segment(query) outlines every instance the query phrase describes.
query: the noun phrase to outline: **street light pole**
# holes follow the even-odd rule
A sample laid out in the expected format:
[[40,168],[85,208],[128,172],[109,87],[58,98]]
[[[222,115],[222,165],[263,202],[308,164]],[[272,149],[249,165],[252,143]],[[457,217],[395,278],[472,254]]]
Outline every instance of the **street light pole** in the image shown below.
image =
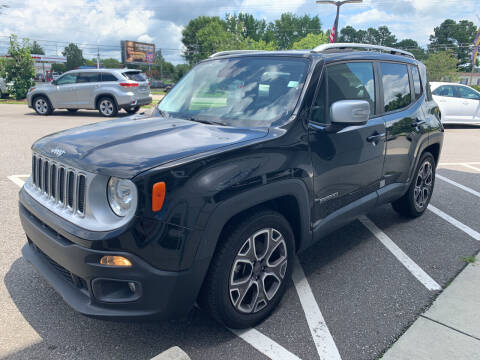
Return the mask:
[[331,4],[335,5],[337,9],[335,22],[334,25],[334,41],[332,42],[337,42],[338,38],[338,24],[340,11],[340,7],[345,4],[350,3],[361,3],[364,1],[362,0],[345,0],[341,1],[321,0],[317,0],[316,3],[319,4]]

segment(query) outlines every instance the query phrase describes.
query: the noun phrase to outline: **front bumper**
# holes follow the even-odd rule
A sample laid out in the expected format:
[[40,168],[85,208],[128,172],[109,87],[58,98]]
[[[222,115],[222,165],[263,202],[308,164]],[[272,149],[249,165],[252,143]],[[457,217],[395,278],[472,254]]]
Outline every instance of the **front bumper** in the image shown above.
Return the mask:
[[[39,219],[20,203],[20,218],[28,240],[22,251],[24,258],[30,262],[74,310],[88,316],[104,318],[139,318],[154,317],[163,319],[180,317],[185,314],[192,308],[197,296],[199,286],[198,267],[194,266],[188,271],[173,272],[158,270],[136,256],[130,253],[93,250],[71,242]],[[117,268],[100,265],[98,260],[105,255],[120,255],[128,258],[134,264],[129,268]],[[119,286],[119,293],[125,295],[128,283],[135,283],[135,291],[120,298],[115,297],[118,292],[113,291],[106,301],[102,287]],[[202,264],[202,268],[208,265]]]

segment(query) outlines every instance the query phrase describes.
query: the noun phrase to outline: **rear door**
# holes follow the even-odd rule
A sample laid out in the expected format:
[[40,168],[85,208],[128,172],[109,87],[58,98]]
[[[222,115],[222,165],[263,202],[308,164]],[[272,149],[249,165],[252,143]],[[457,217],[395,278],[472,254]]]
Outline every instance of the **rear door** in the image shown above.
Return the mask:
[[[374,67],[372,62],[367,61],[355,62],[335,63],[326,67],[312,109],[309,127],[309,139],[312,163],[314,170],[314,183],[315,199],[313,216],[317,224],[321,224],[324,219],[335,212],[355,202],[364,211],[375,204],[377,196],[376,191],[379,187],[383,167],[385,148],[385,125],[382,118],[376,115],[376,104],[378,96],[376,91]],[[369,102],[371,109],[371,116],[367,124],[358,126],[336,125],[330,123],[329,114],[331,104],[341,100],[365,100]],[[344,220],[348,221],[347,215]]]
[[85,72],[83,73],[79,73],[76,81],[77,85],[75,89],[77,98],[77,103],[78,107],[89,108],[93,104],[93,100],[95,96],[95,89],[99,86],[100,82],[100,77],[98,72]]
[[[411,173],[414,167],[416,156],[422,143],[428,143],[428,125],[422,107],[424,96],[417,66],[394,62],[380,62],[378,65],[381,78],[383,117],[385,121],[387,132],[386,153],[384,169],[384,186],[395,184],[403,184],[409,181]],[[414,75],[410,73],[409,66],[415,66]],[[414,76],[418,85],[414,85]]]
[[468,87],[464,86],[454,86],[455,92],[456,97],[461,105],[459,105],[459,121],[470,122],[478,121],[480,120],[479,116],[480,96],[476,91]]

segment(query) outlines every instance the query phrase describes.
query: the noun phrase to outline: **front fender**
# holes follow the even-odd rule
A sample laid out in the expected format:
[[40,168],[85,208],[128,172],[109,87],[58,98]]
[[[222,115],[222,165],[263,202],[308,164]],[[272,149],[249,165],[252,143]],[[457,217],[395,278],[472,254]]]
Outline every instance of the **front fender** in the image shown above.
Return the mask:
[[234,216],[248,209],[279,198],[285,196],[292,196],[296,199],[300,213],[300,237],[297,250],[301,250],[310,244],[312,240],[310,213],[310,202],[307,188],[304,182],[298,179],[288,179],[277,182],[260,186],[229,198],[216,207],[210,216],[197,252],[197,260],[208,258],[212,258],[222,230],[229,220]]

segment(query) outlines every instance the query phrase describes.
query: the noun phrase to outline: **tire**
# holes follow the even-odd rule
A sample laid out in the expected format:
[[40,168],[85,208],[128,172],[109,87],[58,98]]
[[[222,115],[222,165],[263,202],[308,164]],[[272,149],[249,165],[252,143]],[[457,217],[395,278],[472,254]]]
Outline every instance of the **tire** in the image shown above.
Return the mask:
[[[295,254],[294,237],[290,224],[281,214],[268,210],[261,210],[253,213],[234,226],[228,228],[221,234],[226,234],[225,238],[220,240],[213,258],[199,298],[200,305],[211,314],[213,318],[228,327],[237,329],[252,327],[261,322],[271,314],[282,298],[291,275]],[[264,251],[265,242],[269,244]],[[263,250],[258,252],[257,247]]]
[[415,218],[421,216],[427,208],[431,198],[434,187],[436,166],[434,156],[429,152],[424,152],[419,162],[410,186],[407,192],[399,199],[393,202],[392,205],[395,211],[401,215],[406,217]]
[[68,112],[73,113],[75,113],[79,110],[77,109],[68,109],[67,108]]
[[38,96],[34,98],[33,103],[33,107],[38,115],[47,116],[45,115],[50,115],[53,111],[53,109],[48,99],[44,96]]
[[105,117],[114,117],[116,116],[118,112],[118,108],[115,101],[110,97],[103,97],[98,100],[98,109],[101,115]]
[[125,108],[125,111],[130,114],[134,114],[138,112],[140,108],[140,106],[133,106],[135,107]]

